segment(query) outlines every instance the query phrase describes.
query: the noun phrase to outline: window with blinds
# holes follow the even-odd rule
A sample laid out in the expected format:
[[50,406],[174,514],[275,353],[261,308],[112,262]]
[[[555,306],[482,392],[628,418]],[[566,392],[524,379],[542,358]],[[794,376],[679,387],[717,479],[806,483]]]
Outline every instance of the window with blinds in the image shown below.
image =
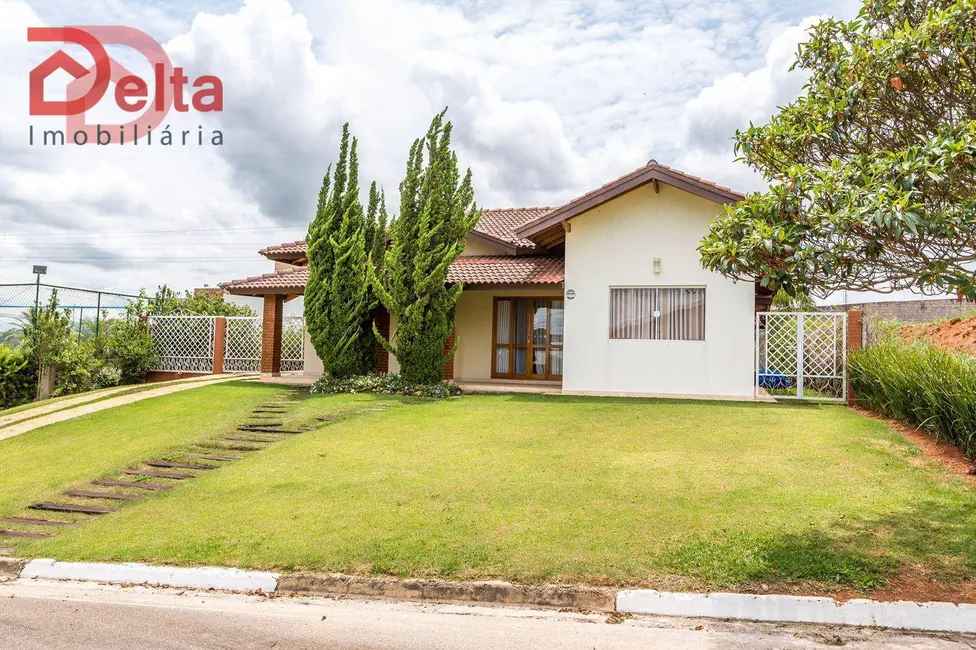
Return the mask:
[[643,287],[639,288],[611,288],[610,339],[617,339],[701,341],[705,339],[705,288]]

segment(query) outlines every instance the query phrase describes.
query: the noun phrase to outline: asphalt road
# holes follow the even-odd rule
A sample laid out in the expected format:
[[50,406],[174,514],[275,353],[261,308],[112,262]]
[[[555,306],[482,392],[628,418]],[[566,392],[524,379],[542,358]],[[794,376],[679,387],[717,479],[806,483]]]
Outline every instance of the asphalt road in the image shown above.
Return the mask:
[[44,649],[222,648],[241,650],[253,648],[407,649],[500,648],[678,648],[682,650],[723,649],[778,649],[844,647],[850,649],[899,648],[928,649],[976,649],[976,638],[957,635],[916,635],[875,630],[719,622],[702,620],[640,617],[609,624],[606,616],[519,609],[305,598],[267,599],[253,596],[159,589],[95,586],[76,583],[18,580],[0,584],[0,649]]

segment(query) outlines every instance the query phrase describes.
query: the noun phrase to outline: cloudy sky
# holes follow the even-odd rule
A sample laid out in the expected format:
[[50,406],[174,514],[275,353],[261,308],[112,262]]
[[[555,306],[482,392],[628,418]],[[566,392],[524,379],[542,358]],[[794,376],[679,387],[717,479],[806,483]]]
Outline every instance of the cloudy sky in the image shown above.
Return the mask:
[[[329,0],[0,0],[0,253],[0,282],[31,281],[31,264],[49,264],[51,282],[130,291],[161,284],[189,288],[265,272],[270,265],[255,253],[264,245],[301,238],[312,214],[319,183],[334,152],[343,121],[360,138],[362,179],[379,181],[394,199],[410,142],[424,131],[432,115],[448,105],[461,164],[472,167],[480,206],[556,205],[654,159],[746,192],[763,186],[745,166],[733,162],[731,135],[750,121],[761,122],[796,95],[805,79],[787,71],[805,27],[822,15],[853,16],[857,0],[650,0],[595,0],[588,2],[545,0]],[[30,118],[27,105],[28,71],[55,51],[52,45],[25,42],[27,26],[128,25],[150,33],[191,77],[216,73],[225,83],[224,113],[168,115],[170,129],[219,129],[225,135],[223,147],[45,147],[28,144],[29,128],[57,128],[57,118]],[[140,73],[138,56],[110,49],[110,54]],[[54,96],[67,77],[48,79],[49,96]],[[83,53],[64,48],[83,62]]]

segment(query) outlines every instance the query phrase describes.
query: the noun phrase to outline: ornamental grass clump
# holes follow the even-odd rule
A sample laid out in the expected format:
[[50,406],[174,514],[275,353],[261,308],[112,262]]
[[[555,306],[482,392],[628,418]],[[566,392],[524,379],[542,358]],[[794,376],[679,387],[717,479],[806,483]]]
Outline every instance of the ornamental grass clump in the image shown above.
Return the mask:
[[911,424],[962,449],[968,458],[976,458],[976,358],[965,354],[948,351],[925,341],[905,344],[892,336],[851,355],[849,367],[852,387],[859,403],[876,412]]

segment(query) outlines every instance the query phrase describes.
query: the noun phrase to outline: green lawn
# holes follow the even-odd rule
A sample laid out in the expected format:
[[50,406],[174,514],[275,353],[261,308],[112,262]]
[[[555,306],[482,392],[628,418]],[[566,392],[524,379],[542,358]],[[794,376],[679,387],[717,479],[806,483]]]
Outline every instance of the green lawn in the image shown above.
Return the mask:
[[0,442],[0,516],[20,515],[26,506],[41,500],[67,501],[59,494],[66,489],[103,476],[114,475],[121,468],[169,451],[193,441],[231,430],[243,419],[253,406],[281,392],[280,387],[245,382],[229,382],[185,391],[167,396],[152,398],[40,428]]
[[[713,586],[810,581],[868,589],[904,571],[951,581],[973,577],[976,569],[976,490],[920,457],[918,450],[884,425],[840,406],[788,405],[516,395],[477,395],[429,403],[359,396],[313,397],[295,406],[290,421],[314,422],[315,416],[378,404],[397,407],[361,413],[296,437],[83,527],[59,533],[56,540],[21,544],[19,553],[61,559],[221,565],[284,570],[310,569],[353,573],[666,586]],[[26,501],[7,471],[0,481],[0,508]],[[166,399],[191,401],[205,390],[227,392],[217,412],[234,411],[233,392],[259,389],[233,387],[205,389]],[[31,475],[44,467],[17,465]]]

